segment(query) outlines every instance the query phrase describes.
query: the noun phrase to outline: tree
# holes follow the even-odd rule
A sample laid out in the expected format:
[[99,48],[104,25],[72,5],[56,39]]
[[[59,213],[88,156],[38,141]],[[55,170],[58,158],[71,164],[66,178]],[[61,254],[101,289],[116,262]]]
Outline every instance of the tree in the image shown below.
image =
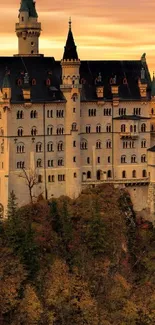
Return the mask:
[[98,207],[99,207],[98,203],[96,200],[95,205],[92,209],[92,215],[90,220],[88,224],[87,237],[87,242],[88,246],[91,250],[94,256],[102,254],[105,252],[105,242],[106,229],[105,224],[101,217],[100,212]]
[[27,171],[26,170],[25,168],[22,169],[23,173],[18,176],[24,179],[25,179],[27,187],[28,187],[30,199],[30,202],[33,203],[33,199],[34,195],[33,194],[33,190],[34,186],[38,184],[38,175],[36,171],[37,170],[31,169]]
[[13,190],[10,192],[10,195],[8,200],[7,215],[8,218],[12,218],[15,217],[18,205],[16,201],[17,201],[17,198]]

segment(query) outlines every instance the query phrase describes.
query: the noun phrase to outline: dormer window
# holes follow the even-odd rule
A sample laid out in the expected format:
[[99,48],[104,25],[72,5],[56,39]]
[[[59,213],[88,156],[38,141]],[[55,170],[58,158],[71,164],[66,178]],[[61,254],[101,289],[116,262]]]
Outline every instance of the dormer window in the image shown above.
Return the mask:
[[124,85],[127,84],[127,79],[125,78],[124,77],[123,82]]
[[46,80],[46,85],[49,86],[51,85],[51,81],[48,77]]
[[32,86],[35,86],[36,84],[36,79],[32,79]]
[[22,84],[22,79],[18,79],[17,82],[18,86],[21,86]]

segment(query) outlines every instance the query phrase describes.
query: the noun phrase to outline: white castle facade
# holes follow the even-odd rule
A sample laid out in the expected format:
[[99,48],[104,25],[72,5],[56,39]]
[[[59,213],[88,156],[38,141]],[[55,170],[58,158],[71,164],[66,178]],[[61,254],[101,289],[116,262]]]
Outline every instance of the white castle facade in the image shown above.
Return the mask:
[[0,207],[1,217],[5,216],[10,192],[13,190],[18,200],[19,206],[30,202],[30,194],[27,182],[34,181],[32,188],[32,194],[36,199],[41,193],[46,199],[67,195],[72,198],[76,198],[85,186],[95,186],[101,183],[112,183],[116,186],[127,187],[131,195],[136,211],[147,209],[153,214],[155,209],[155,79],[151,80],[144,54],[140,60],[132,61],[80,61],[74,41],[70,21],[68,35],[63,57],[60,62],[39,53],[39,39],[41,28],[33,0],[22,0],[19,15],[19,21],[16,25],[16,32],[19,42],[18,54],[11,57],[0,57]]

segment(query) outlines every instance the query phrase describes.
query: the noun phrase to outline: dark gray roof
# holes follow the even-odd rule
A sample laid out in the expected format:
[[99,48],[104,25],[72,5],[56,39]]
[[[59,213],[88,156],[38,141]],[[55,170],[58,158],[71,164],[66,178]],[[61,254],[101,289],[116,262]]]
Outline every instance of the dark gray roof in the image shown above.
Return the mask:
[[[38,57],[0,57],[0,87],[2,87],[3,82],[6,71],[6,67],[9,74],[9,79],[12,90],[12,103],[20,102],[24,102],[22,91],[22,87],[17,84],[19,78],[23,81],[25,72],[28,72],[31,88],[31,98],[32,102],[41,102],[64,101],[65,99],[60,89],[61,79],[61,68],[60,61],[56,61],[51,57]],[[107,101],[112,98],[110,80],[110,78],[116,78],[116,83],[119,87],[119,96],[120,100],[140,100],[140,96],[138,84],[138,80],[140,76],[142,66],[144,66],[146,72],[148,88],[148,100],[149,98],[151,83],[150,76],[146,65],[139,60],[135,61],[81,61],[80,72],[80,77],[82,85],[81,100],[84,101],[97,101],[96,89],[98,77],[100,76],[100,81],[104,86],[104,97]],[[49,87],[45,84],[47,79],[51,79],[51,84]],[[32,79],[36,79],[36,85],[32,86]],[[124,78],[126,78],[127,84],[123,84]]]
[[[119,96],[120,100],[137,100],[141,99],[138,85],[138,81],[141,76],[141,69],[144,67],[146,74],[146,79],[148,86],[148,96],[150,96],[151,81],[149,72],[146,64],[140,60],[134,61],[82,61],[80,71],[81,79],[83,84],[82,91],[82,99],[87,101],[89,99],[96,98],[96,92],[95,81],[98,76],[102,77],[102,83],[104,87],[104,97],[107,99],[111,99],[112,97],[110,79],[115,77],[116,83],[119,87]],[[122,82],[126,80],[128,82],[125,84]]]
[[155,152],[155,146],[152,147],[147,150],[148,151]]

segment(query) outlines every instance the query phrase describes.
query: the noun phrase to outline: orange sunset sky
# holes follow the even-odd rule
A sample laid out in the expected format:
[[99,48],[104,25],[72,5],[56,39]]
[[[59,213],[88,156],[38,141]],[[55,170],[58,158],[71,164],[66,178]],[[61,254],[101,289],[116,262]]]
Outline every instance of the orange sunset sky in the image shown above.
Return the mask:
[[[72,28],[80,59],[94,59],[98,60],[115,59],[139,59],[145,51],[147,60],[151,74],[155,69],[155,0],[130,0],[130,2],[123,0],[54,0],[36,0],[36,6],[39,17],[39,21],[42,23],[42,32],[40,40],[40,53],[44,53],[47,56],[53,56],[57,59],[61,59],[66,39],[68,28],[68,20],[71,15],[72,21]],[[17,53],[17,38],[15,34],[15,24],[18,20],[18,13],[20,0],[1,0],[0,5],[1,18],[0,21],[0,56],[11,55]]]

